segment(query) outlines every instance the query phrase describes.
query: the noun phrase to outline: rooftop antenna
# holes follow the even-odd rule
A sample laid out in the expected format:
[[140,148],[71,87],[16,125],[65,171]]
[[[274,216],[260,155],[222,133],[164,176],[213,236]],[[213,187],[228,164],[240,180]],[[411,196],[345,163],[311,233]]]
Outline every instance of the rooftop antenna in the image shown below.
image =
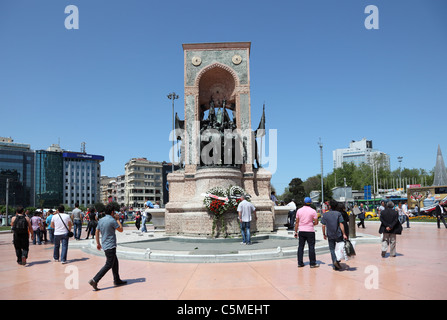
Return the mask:
[[82,153],[86,153],[86,146],[85,148],[86,144],[87,143],[83,142],[81,144],[81,151]]

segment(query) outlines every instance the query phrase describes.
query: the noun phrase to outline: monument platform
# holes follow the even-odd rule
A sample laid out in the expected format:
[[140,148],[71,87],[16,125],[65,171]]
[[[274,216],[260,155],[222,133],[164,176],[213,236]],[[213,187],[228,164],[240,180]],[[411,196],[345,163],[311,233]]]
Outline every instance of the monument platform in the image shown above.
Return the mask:
[[[156,262],[207,263],[252,261],[272,260],[290,258],[296,258],[298,240],[293,237],[293,232],[283,229],[267,234],[257,234],[251,237],[252,245],[241,244],[241,238],[236,237],[230,238],[217,238],[170,236],[165,234],[163,230],[143,233],[132,227],[126,227],[123,233],[117,233],[117,240],[118,244],[117,253],[118,257],[122,259],[139,260]],[[82,240],[80,241],[70,241],[70,247],[78,248],[87,253],[103,255],[96,247],[96,240]],[[329,252],[327,240],[322,237],[321,226],[316,226],[316,254]],[[357,233],[357,238],[352,239],[356,244],[369,243],[380,243],[380,237],[366,234]],[[306,244],[305,251],[306,257],[308,249]]]

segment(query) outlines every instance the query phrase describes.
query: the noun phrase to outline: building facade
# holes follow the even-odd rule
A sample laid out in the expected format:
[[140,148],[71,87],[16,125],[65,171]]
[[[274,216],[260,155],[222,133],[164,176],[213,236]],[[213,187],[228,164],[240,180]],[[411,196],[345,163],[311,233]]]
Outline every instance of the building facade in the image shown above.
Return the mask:
[[63,179],[64,175],[63,160],[62,153],[57,151],[40,150],[36,150],[35,155],[35,204],[37,207],[50,208],[54,208],[64,203],[64,184]]
[[126,206],[126,176],[124,175],[118,175],[116,179],[116,202],[122,206]]
[[112,196],[112,191],[111,187],[109,190],[109,185],[113,182],[111,181],[115,181],[115,178],[106,176],[101,176],[100,179],[100,199],[99,201],[104,204],[108,203],[108,199]]
[[132,208],[144,208],[145,202],[149,200],[153,203],[158,202],[163,206],[163,195],[162,176],[163,166],[162,162],[149,161],[145,158],[133,158],[125,164],[125,206]]
[[73,152],[62,152],[63,162],[64,174],[63,185],[64,190],[63,203],[73,207],[77,203],[82,206],[88,206],[100,201],[101,197],[100,186],[101,168],[100,163],[104,160],[104,156]]
[[5,205],[8,199],[8,206],[16,207],[16,206],[20,205],[24,207],[35,206],[34,193],[35,189],[34,182],[34,165],[35,155],[29,144],[16,143],[10,138],[4,138],[0,137],[0,205]]
[[390,167],[390,159],[389,155],[383,152],[373,149],[372,144],[372,140],[367,140],[364,138],[359,141],[351,141],[349,148],[337,149],[333,151],[333,157],[334,169],[341,168],[343,167],[343,163],[353,163],[357,166],[362,165],[360,164],[377,165],[389,169]]

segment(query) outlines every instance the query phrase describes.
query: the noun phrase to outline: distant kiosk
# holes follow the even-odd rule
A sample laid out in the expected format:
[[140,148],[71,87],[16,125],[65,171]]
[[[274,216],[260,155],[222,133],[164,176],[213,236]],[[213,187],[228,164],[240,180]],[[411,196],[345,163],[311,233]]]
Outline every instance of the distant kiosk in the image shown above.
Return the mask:
[[419,208],[427,213],[429,213],[434,210],[436,203],[440,202],[447,205],[447,171],[444,162],[441,150],[439,144],[438,146],[436,163],[434,171],[434,181],[432,186],[427,186],[423,187],[419,185],[414,185],[410,186],[407,190],[408,204],[409,208],[413,209],[417,204]]

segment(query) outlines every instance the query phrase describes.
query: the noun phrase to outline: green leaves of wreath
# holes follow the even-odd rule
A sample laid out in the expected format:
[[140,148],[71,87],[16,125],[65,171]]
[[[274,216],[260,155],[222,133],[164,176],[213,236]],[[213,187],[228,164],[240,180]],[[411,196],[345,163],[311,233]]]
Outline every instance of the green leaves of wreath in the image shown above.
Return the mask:
[[238,204],[242,201],[241,196],[246,194],[244,189],[240,187],[236,186],[232,186],[227,189],[220,187],[215,187],[207,191],[203,202],[208,211],[214,214],[213,221],[212,234],[214,235],[215,230],[218,222],[220,219],[221,233],[224,233],[225,231],[224,213],[228,211],[232,211],[236,212]]

